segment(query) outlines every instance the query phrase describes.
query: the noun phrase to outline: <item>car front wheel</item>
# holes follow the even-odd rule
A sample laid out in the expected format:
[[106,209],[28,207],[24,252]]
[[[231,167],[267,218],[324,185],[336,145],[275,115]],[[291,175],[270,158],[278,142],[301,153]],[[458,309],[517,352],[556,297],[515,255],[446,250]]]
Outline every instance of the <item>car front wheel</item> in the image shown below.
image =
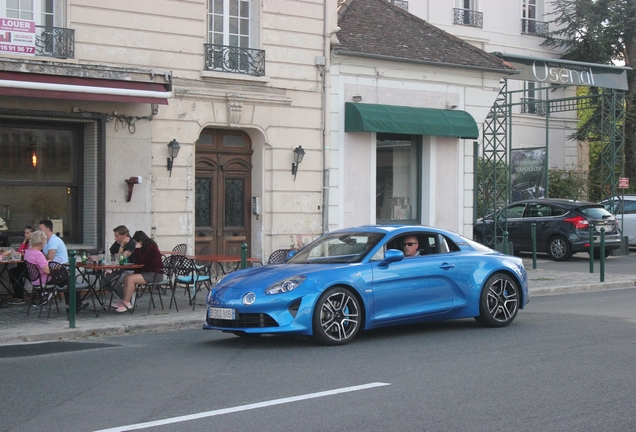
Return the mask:
[[318,300],[315,307],[313,317],[313,336],[320,343],[326,345],[342,345],[352,340],[357,334],[360,328],[362,316],[358,299],[353,295],[351,291],[343,287],[332,287],[323,293]]
[[480,315],[474,319],[482,325],[486,327],[503,327],[509,325],[515,318],[518,311],[520,299],[520,290],[515,281],[510,276],[500,273],[492,276],[488,279],[482,288],[480,299]]
[[572,255],[571,247],[569,241],[565,237],[561,236],[554,236],[549,241],[547,250],[548,254],[553,260],[558,261],[565,261],[569,259]]

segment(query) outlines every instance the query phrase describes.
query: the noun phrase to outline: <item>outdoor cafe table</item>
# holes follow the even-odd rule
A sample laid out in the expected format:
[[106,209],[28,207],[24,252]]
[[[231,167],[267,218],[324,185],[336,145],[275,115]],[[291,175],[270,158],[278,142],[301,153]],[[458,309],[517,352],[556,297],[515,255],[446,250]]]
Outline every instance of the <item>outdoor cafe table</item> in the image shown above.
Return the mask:
[[[242,260],[241,256],[215,255],[188,255],[186,257],[195,261],[204,262],[209,262],[212,267],[215,263],[224,275],[226,273],[226,269],[224,268],[224,264],[230,264],[235,263],[236,267],[230,270],[231,271],[237,270]],[[252,263],[263,261],[259,258],[246,258],[246,262]]]
[[[0,283],[11,296],[15,296],[13,289],[10,278],[8,274],[8,266],[11,264],[20,264],[25,262],[22,260],[0,260]],[[21,279],[25,275],[26,265],[22,272],[17,279]],[[3,276],[6,274],[7,276],[8,284],[3,280]]]
[[[104,301],[99,296],[97,287],[100,280],[105,276],[105,272],[109,270],[113,271],[120,270],[131,270],[143,268],[143,264],[137,264],[129,263],[125,264],[113,263],[109,264],[92,262],[82,263],[81,261],[76,263],[77,269],[90,270],[94,272],[96,277],[92,281],[84,271],[83,275],[89,283],[89,291],[98,301],[104,311],[105,309]],[[122,273],[115,284],[123,277]]]

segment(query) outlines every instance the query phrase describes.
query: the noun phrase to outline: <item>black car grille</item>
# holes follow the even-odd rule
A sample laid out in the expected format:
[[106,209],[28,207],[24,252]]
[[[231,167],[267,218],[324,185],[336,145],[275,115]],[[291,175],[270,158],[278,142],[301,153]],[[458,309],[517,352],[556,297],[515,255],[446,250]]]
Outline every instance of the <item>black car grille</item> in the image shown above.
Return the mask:
[[221,327],[244,328],[278,327],[278,323],[269,315],[260,313],[241,313],[236,320],[207,319],[208,325],[212,326]]

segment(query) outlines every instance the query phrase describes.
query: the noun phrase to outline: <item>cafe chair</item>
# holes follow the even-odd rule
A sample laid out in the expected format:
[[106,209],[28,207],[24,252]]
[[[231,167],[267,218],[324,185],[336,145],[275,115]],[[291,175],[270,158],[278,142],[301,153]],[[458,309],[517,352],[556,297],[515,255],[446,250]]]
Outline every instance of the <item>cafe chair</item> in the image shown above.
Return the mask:
[[[27,269],[27,279],[31,282],[32,290],[29,294],[30,300],[27,305],[27,310],[26,314],[29,315],[31,308],[39,306],[39,311],[38,318],[40,318],[44,307],[48,304],[47,320],[49,318],[53,301],[55,303],[58,314],[59,312],[59,308],[57,300],[60,296],[61,291],[54,283],[54,281],[51,277],[46,283],[42,283],[41,278],[41,272],[38,266],[27,261],[25,262]],[[39,305],[35,304],[39,299]]]
[[[70,305],[69,298],[69,277],[70,277],[68,264],[62,264],[52,261],[49,263],[50,275],[50,279],[49,283],[54,285],[58,294],[63,294],[67,299],[67,304]],[[100,316],[95,304],[95,299],[90,289],[91,285],[86,275],[83,274],[76,269],[75,288],[77,301],[76,308],[79,308],[87,297],[91,295],[92,304],[96,317]],[[85,292],[84,296],[81,292]]]
[[[157,294],[159,299],[162,310],[164,309],[162,294],[166,296],[169,291],[171,296],[169,307],[170,310],[174,301],[176,311],[178,312],[178,307],[175,295],[175,288],[173,280],[174,276],[174,269],[176,258],[172,256],[166,256],[163,260],[163,270],[155,273],[154,279],[151,283],[143,284],[137,284],[136,289],[136,298],[137,302],[146,292],[150,297],[148,309],[148,314],[150,314],[151,306],[154,310],[155,305],[153,292]],[[133,310],[137,304],[132,304]]]
[[172,252],[176,255],[182,255],[182,256],[186,255],[187,247],[187,245],[185,244],[179,244],[173,248]]
[[[200,274],[206,275],[210,276],[211,280],[216,280],[216,273],[214,269],[214,263],[210,261],[203,261],[195,260],[195,265]],[[206,244],[196,255],[212,255],[212,250],[210,246]]]
[[269,256],[267,264],[269,265],[272,264],[277,264],[284,263],[287,261],[287,257],[289,253],[293,249],[280,249],[271,253],[271,255]]
[[184,256],[177,256],[174,270],[175,278],[175,284],[183,285],[189,296],[189,303],[194,311],[195,305],[196,295],[205,288],[210,292],[211,286],[211,278],[209,274],[203,274],[198,271],[194,262],[194,261]]

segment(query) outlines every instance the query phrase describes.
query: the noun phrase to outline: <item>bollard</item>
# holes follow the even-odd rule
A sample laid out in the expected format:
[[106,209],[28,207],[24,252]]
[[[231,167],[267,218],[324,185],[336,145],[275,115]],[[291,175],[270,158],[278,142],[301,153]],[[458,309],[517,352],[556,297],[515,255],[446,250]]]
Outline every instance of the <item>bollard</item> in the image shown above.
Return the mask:
[[508,250],[508,237],[509,233],[506,231],[503,232],[504,241],[503,248],[503,253],[507,255],[509,251]]
[[589,271],[590,273],[594,273],[594,225],[590,223],[589,232],[590,245],[589,250]]
[[605,262],[605,228],[601,228],[600,239],[600,282],[604,282]]
[[536,241],[536,223],[532,222],[531,226],[532,249],[533,267],[533,269],[537,270]]
[[75,328],[76,312],[76,288],[75,284],[76,262],[76,252],[77,251],[73,250],[68,251],[69,259],[69,274],[68,289],[69,319],[69,328],[73,329]]
[[246,243],[242,243],[241,248],[241,269],[245,269],[246,268],[247,258],[247,247],[248,247]]

